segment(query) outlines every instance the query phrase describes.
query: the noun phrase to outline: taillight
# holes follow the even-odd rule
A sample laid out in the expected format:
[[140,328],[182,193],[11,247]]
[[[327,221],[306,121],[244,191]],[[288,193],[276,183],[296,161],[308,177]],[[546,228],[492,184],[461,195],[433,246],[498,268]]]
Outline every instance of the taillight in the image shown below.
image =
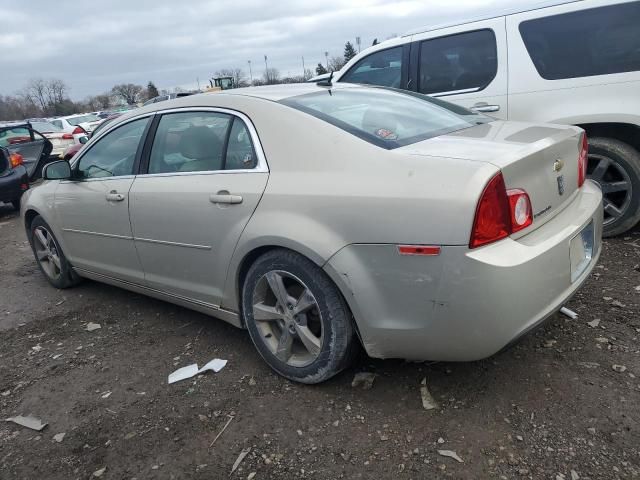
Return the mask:
[[582,138],[581,146],[578,161],[578,188],[580,188],[584,183],[586,177],[588,157],[588,142],[586,134],[583,133]]
[[87,133],[82,127],[78,126],[76,126],[72,133],[73,134],[85,134]]
[[12,153],[9,158],[11,167],[14,168],[25,163],[22,155],[18,153]]
[[478,203],[474,220],[469,247],[474,248],[491,243],[504,238],[531,225],[533,220],[530,200],[526,192],[520,189],[511,189],[507,191],[502,174],[498,172],[485,187]]
[[511,189],[507,191],[510,208],[512,233],[519,231],[531,225],[533,221],[531,203],[528,195],[524,190],[518,189]]
[[[73,134],[67,133],[66,133],[62,135],[62,139],[67,140],[73,140]],[[74,132],[75,134],[75,129]]]

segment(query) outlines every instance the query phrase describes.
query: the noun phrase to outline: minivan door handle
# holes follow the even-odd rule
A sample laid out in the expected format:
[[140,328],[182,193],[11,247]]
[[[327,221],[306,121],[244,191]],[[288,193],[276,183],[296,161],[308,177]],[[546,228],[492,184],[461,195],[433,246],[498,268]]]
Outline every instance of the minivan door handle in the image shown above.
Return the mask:
[[496,112],[500,110],[500,106],[498,105],[490,105],[486,103],[478,103],[471,107],[471,110],[483,113]]
[[218,204],[240,204],[243,200],[242,196],[236,195],[232,195],[228,193],[222,193],[214,194],[210,195],[209,199],[211,203]]
[[113,190],[106,194],[106,200],[110,202],[118,202],[123,201],[126,197],[122,194],[116,192],[118,191],[114,190]]

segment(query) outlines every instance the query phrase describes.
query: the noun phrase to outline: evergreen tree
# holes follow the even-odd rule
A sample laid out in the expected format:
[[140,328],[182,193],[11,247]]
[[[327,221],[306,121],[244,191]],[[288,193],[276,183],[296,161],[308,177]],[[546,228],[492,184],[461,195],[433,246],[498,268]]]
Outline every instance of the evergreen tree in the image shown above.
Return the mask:
[[347,62],[357,55],[357,53],[354,48],[351,42],[347,41],[344,48],[344,60],[345,64]]
[[328,73],[327,69],[320,63],[319,62],[316,68],[316,74],[319,75],[325,74]]
[[146,94],[148,100],[149,99],[159,96],[159,93],[157,88],[153,82],[151,81],[150,80],[147,86],[147,90]]

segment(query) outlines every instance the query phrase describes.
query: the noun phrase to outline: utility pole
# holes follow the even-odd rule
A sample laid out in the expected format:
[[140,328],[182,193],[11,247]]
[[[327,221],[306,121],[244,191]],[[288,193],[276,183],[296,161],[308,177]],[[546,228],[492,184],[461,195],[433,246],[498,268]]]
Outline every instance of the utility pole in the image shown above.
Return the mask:
[[302,56],[303,75],[303,79],[305,79],[306,71],[305,67],[304,56]]
[[266,71],[268,71],[267,55],[264,55],[264,58]]
[[252,85],[253,83],[252,71],[251,66],[251,60],[248,60],[248,64],[250,72],[250,79]]
[[198,91],[200,91],[200,87],[199,78],[198,76],[197,79]]
[[325,54],[326,64],[327,71],[329,70],[328,59],[328,51],[325,51],[324,54]]
[[362,37],[358,36],[356,38],[356,43],[358,47],[358,53],[360,53],[361,49],[361,38]]

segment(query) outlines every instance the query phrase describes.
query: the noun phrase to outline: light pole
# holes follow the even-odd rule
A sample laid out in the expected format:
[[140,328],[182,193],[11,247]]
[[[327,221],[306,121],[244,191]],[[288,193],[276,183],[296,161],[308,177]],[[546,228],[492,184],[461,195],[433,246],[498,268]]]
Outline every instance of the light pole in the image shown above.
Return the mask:
[[252,85],[253,83],[252,71],[251,66],[251,60],[248,60],[248,64],[250,72],[250,79]]
[[358,47],[358,53],[360,53],[361,49],[360,50],[361,46],[361,37],[357,36],[356,39],[356,43]]
[[306,71],[305,67],[304,56],[300,57],[302,58],[303,74],[303,79],[305,79]]
[[326,64],[327,71],[329,70],[328,59],[328,51],[325,51],[324,54],[325,54]]

